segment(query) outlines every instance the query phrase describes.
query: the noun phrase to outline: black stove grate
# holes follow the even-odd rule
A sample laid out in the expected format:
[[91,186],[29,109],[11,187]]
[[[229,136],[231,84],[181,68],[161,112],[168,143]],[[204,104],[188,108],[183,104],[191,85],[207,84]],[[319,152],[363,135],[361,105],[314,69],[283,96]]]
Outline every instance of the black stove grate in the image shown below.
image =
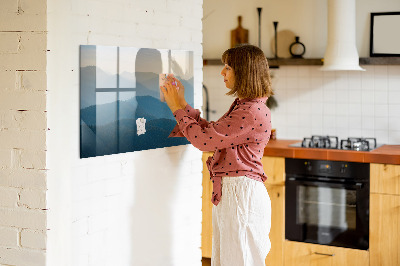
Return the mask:
[[301,147],[308,148],[315,148],[338,149],[346,150],[365,151],[369,151],[373,149],[377,148],[376,138],[349,137],[349,138],[341,140],[339,146],[339,140],[337,136],[332,136],[314,135],[310,137],[305,137],[301,143]]

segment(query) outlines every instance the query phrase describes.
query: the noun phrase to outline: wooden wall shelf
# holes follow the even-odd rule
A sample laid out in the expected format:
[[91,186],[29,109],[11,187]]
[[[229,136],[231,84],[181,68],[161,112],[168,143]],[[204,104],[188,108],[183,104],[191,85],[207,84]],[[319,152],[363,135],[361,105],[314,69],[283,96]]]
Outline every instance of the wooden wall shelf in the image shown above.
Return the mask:
[[[270,67],[278,67],[282,65],[322,65],[322,59],[320,58],[291,58],[277,58],[279,59],[272,58],[268,58],[268,62]],[[209,65],[222,65],[222,63],[220,59],[205,59],[204,58],[203,63],[204,66]]]
[[400,65],[400,57],[368,57],[366,58],[360,58],[360,61],[359,61],[361,65]]
[[288,65],[323,65],[322,59],[320,58],[279,58],[277,59],[273,58],[269,58],[268,60],[270,67],[276,67]]
[[[276,68],[280,66],[297,65],[323,65],[323,58],[279,58],[277,59],[273,58],[269,58],[268,61],[271,68]],[[400,65],[400,57],[368,57],[359,59],[360,65]],[[203,66],[209,65],[207,66],[218,65],[222,65],[221,59],[203,59]]]

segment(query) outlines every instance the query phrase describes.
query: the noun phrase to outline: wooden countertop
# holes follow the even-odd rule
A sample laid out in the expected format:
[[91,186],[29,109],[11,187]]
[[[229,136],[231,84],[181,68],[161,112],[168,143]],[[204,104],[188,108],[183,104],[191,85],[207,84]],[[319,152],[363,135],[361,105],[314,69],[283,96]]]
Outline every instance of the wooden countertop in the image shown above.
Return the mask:
[[395,164],[400,164],[400,145],[385,145],[378,147],[378,148],[368,152],[364,151],[338,150],[311,148],[290,147],[289,145],[302,141],[300,140],[270,140],[264,151],[264,156],[271,156],[291,158],[311,159],[322,160],[347,161],[356,162],[374,163]]

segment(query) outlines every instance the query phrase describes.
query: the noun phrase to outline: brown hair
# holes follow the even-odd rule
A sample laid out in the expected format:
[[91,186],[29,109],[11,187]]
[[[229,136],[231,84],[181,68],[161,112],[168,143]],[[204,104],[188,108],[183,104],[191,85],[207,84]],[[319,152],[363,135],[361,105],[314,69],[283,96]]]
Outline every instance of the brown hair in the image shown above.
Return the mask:
[[246,44],[247,45],[242,45],[226,50],[223,54],[221,59],[223,63],[228,65],[234,70],[235,80],[234,88],[229,91],[226,95],[233,95],[240,98],[250,98],[252,99],[262,97],[268,97],[273,95],[269,70],[268,62],[262,50],[255,46]]

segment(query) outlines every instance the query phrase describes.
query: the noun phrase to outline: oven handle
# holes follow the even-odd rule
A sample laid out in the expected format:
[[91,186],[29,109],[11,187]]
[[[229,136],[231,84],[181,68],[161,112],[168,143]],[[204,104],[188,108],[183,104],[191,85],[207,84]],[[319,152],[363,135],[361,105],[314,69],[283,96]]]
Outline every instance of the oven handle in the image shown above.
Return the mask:
[[361,182],[352,183],[340,182],[324,181],[326,182],[319,180],[313,181],[305,180],[301,178],[292,177],[288,177],[287,180],[288,181],[292,181],[306,185],[315,185],[322,184],[329,185],[329,184],[345,186],[346,187],[356,189],[360,189],[363,187],[363,183]]

